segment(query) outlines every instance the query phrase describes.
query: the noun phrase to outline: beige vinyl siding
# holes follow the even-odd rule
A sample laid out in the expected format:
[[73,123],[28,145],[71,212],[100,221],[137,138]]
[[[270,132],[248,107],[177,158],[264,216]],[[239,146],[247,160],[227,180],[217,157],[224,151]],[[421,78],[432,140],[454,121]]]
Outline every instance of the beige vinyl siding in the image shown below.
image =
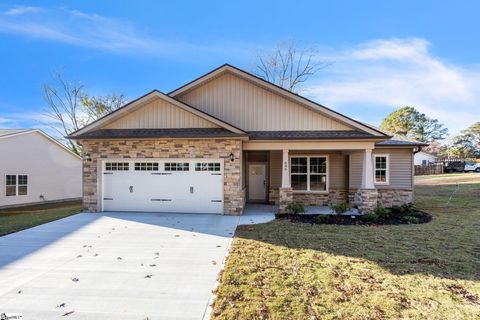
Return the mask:
[[[374,149],[372,153],[373,155],[378,154],[389,154],[389,184],[381,185],[383,184],[375,184],[375,187],[379,189],[412,189],[412,150],[407,148],[387,149],[379,148],[381,149]],[[363,152],[350,153],[350,188],[358,188],[361,186],[363,159]]]
[[390,154],[389,164],[390,166],[389,170],[389,174],[390,180],[388,185],[384,185],[376,184],[376,189],[412,189],[412,161],[413,155],[412,150],[407,148],[397,149],[374,149],[373,154]]
[[121,129],[150,128],[215,128],[219,126],[211,122],[178,107],[168,102],[161,99],[156,99],[115,121],[105,126],[106,129]]
[[355,189],[361,187],[362,177],[363,158],[364,154],[363,152],[353,152],[348,156],[350,157],[349,162],[349,188]]
[[230,73],[226,73],[176,98],[205,112],[245,130],[250,131],[260,130],[264,131],[283,130],[353,130],[349,126],[314,111],[305,106],[270,91],[258,85]]
[[[302,151],[296,152],[290,152],[290,155],[300,154],[305,155],[309,154],[311,155],[320,154],[329,156],[329,188],[346,188],[348,180],[347,177],[347,156],[337,152],[323,152],[319,153],[318,151]],[[277,188],[281,186],[282,166],[282,151],[270,151],[270,186],[273,188]]]
[[270,187],[273,188],[277,188],[281,187],[282,171],[282,160],[283,156],[282,151],[270,151]]

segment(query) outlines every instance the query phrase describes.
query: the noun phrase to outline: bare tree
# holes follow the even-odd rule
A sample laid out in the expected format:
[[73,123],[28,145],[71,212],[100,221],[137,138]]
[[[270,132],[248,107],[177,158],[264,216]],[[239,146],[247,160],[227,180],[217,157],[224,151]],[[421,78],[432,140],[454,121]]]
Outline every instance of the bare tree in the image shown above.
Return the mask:
[[304,49],[298,49],[297,44],[292,41],[287,43],[278,45],[272,52],[265,54],[257,54],[258,61],[254,73],[258,76],[281,87],[296,93],[302,91],[302,84],[315,74],[320,70],[328,66],[328,62],[316,60],[318,57],[317,52],[314,48]]
[[79,146],[71,140],[65,139],[64,137],[84,126],[87,122],[82,106],[83,85],[66,81],[60,72],[56,72],[53,77],[54,81],[54,85],[44,84],[44,99],[48,107],[44,112],[47,117],[52,120],[47,124],[59,134],[58,140],[65,144],[74,152],[80,155],[81,151]]
[[83,85],[65,80],[60,72],[56,72],[53,77],[53,84],[44,84],[44,99],[47,105],[44,114],[52,120],[47,124],[60,135],[56,139],[65,144],[75,153],[81,155],[81,147],[73,141],[64,137],[118,108],[126,102],[124,94],[117,95],[113,94],[105,96],[95,97],[89,96],[85,93]]

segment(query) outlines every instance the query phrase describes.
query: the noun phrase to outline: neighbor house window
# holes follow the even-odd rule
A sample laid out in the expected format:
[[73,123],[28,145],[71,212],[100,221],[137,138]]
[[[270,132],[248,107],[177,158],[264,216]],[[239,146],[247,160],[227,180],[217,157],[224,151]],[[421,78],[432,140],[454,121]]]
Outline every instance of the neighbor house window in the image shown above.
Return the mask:
[[327,157],[323,156],[300,156],[296,157],[291,157],[291,185],[293,190],[308,191],[327,191]]
[[388,184],[389,182],[389,156],[387,155],[374,155],[374,164],[375,183],[380,184]]
[[165,171],[189,171],[189,163],[178,163],[174,162],[176,163],[165,163]]
[[128,171],[129,169],[129,163],[127,162],[106,162],[105,165],[105,170],[110,171]]
[[28,176],[26,175],[6,175],[5,184],[5,195],[8,196],[17,196],[27,195],[28,193]]

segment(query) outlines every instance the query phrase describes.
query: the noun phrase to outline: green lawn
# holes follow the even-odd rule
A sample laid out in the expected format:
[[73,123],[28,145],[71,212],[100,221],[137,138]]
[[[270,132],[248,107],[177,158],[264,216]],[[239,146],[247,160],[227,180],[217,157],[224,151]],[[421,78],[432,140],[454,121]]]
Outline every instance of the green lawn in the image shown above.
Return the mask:
[[32,227],[72,215],[81,212],[81,201],[72,201],[68,202],[57,203],[29,206],[20,208],[0,209],[0,236]]
[[[416,188],[416,206],[433,214],[433,219],[430,223],[418,225],[378,226],[354,226],[312,225],[278,220],[261,225],[243,226],[237,230],[229,257],[222,275],[212,316],[215,319],[480,319],[480,175],[464,174],[456,178],[435,176],[419,178]],[[463,184],[455,185],[459,178]]]

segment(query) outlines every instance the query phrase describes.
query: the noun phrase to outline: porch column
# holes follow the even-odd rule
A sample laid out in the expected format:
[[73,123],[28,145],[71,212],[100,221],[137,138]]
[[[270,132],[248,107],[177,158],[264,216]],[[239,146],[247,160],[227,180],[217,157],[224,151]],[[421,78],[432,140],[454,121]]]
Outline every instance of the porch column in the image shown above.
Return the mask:
[[293,202],[293,191],[291,187],[290,179],[289,158],[289,149],[283,149],[282,166],[282,181],[281,186],[279,189],[279,213],[288,213],[287,207],[289,203]]
[[282,182],[281,187],[284,188],[289,188],[291,187],[290,183],[289,164],[289,151],[288,149],[284,149],[283,151],[282,164]]
[[372,154],[372,149],[365,149],[363,161],[362,174],[362,181],[360,189],[357,190],[354,196],[354,205],[356,205],[361,213],[367,213],[372,210],[377,206],[378,200],[378,192],[375,187],[374,182],[374,174]]
[[364,153],[363,165],[362,176],[362,188],[365,189],[375,189],[374,183],[373,180],[373,167],[372,150],[370,149],[366,149]]

